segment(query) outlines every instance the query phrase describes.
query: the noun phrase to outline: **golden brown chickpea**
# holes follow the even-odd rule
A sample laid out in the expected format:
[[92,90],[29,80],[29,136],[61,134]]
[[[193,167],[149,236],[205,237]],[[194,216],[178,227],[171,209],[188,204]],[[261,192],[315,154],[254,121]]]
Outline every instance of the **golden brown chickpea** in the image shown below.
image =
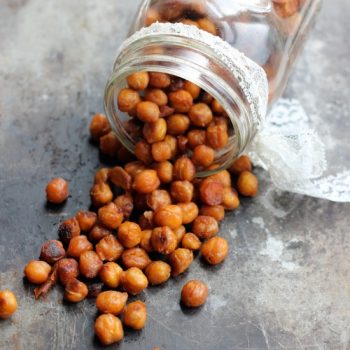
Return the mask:
[[209,145],[210,146],[216,150],[224,148],[227,144],[228,142],[228,138],[227,127],[223,125],[218,125],[212,124],[208,126],[207,131],[206,138],[207,136],[207,141]]
[[121,112],[125,112],[129,114],[130,115],[135,116],[136,114],[137,105],[141,102],[141,98],[138,92],[131,89],[124,89],[120,91],[118,98],[118,108],[119,108]]
[[200,145],[196,147],[195,146],[192,157],[192,161],[195,165],[200,166],[205,168],[209,166],[214,162],[215,156],[215,152],[212,148],[205,145]]
[[[184,89],[189,92],[192,96],[195,101],[199,96],[201,92],[201,88],[195,84],[189,81],[185,81],[184,84]],[[198,24],[195,22],[194,22],[194,23]]]
[[145,99],[158,105],[159,107],[164,106],[168,104],[168,98],[166,94],[163,90],[159,89],[150,89],[145,92]]
[[171,79],[169,75],[164,73],[151,72],[150,74],[149,72],[150,78],[150,85],[155,88],[162,89],[164,89],[170,86],[171,82]]
[[91,200],[94,206],[96,207],[100,207],[112,201],[113,197],[113,193],[109,185],[105,183],[98,183],[93,186],[90,192]]
[[206,131],[204,130],[195,129],[190,131],[189,131],[187,135],[188,143],[189,148],[194,149],[198,146],[200,145],[204,145],[206,142]]
[[122,340],[124,336],[124,333],[122,323],[119,318],[111,314],[102,314],[96,319],[95,326],[95,333],[102,345],[107,346],[118,342]]
[[201,252],[202,257],[210,264],[212,265],[216,265],[222,262],[227,257],[228,253],[228,249],[229,249],[227,240],[221,237],[212,237],[202,245]]
[[200,198],[203,203],[209,205],[219,205],[222,203],[223,199],[223,192],[224,188],[222,184],[218,182],[214,182],[209,179],[210,180],[206,179],[201,182],[199,189],[200,197]]
[[94,184],[103,183],[107,183],[108,179],[109,172],[109,168],[100,168],[95,174],[94,180]]
[[195,251],[200,249],[201,245],[201,242],[197,236],[192,233],[186,233],[183,238],[181,244],[183,248]]
[[164,141],[168,143],[171,149],[172,159],[176,155],[178,150],[177,149],[177,140],[174,136],[168,135],[165,136]]
[[102,281],[108,288],[112,288],[114,289],[118,287],[119,286],[121,277],[123,270],[117,263],[113,262],[108,262],[103,265],[103,266],[99,272],[99,276]]
[[154,216],[154,212],[152,211],[145,211],[139,218],[139,222],[138,220],[141,229],[144,230],[152,230],[154,226],[154,222],[153,220]]
[[225,114],[225,110],[222,106],[217,100],[213,100],[211,106],[211,108],[213,112],[214,113],[218,115],[222,115]]
[[124,265],[126,268],[137,267],[142,270],[146,268],[151,262],[151,261],[147,253],[144,249],[140,248],[132,248],[125,250],[122,255],[122,261]]
[[131,195],[127,193],[116,197],[115,201],[114,199],[114,204],[122,210],[123,215],[124,219],[128,219],[132,213],[134,205],[133,204],[133,199]]
[[175,234],[169,227],[165,226],[161,227],[157,227],[152,231],[151,242],[153,249],[157,252],[165,255],[169,254],[175,250],[177,246],[177,238]]
[[155,190],[160,186],[160,182],[157,175],[157,171],[148,169],[141,172],[136,175],[133,184],[133,189],[139,193],[144,194],[152,193]]
[[190,120],[186,115],[180,114],[175,114],[169,117],[168,117],[166,121],[167,125],[167,131],[170,135],[174,135],[176,136],[184,134],[186,132],[190,125]]
[[121,208],[117,206],[112,202],[102,207],[98,210],[98,216],[99,222],[105,226],[107,228],[112,230],[118,228],[123,221],[124,217],[123,212]]
[[142,235],[140,245],[141,249],[142,248],[148,253],[152,252],[153,250],[153,248],[151,242],[152,231],[151,229],[147,229],[142,231]]
[[58,235],[61,241],[65,244],[69,244],[69,242],[72,238],[80,235],[80,227],[78,222],[76,218],[70,218],[61,223],[58,230]]
[[166,205],[157,210],[154,215],[154,221],[155,225],[160,226],[167,226],[172,229],[175,229],[182,225],[182,212],[181,208],[176,205]]
[[183,286],[181,294],[181,300],[185,306],[192,308],[201,306],[205,303],[208,296],[208,288],[206,284],[201,281],[197,280],[190,280]]
[[[151,152],[151,145],[144,141],[140,141],[135,144],[134,152],[137,159],[141,161],[145,164],[151,164],[153,160]],[[144,171],[140,169],[141,170],[134,174],[135,177],[138,173]]]
[[141,293],[142,291],[148,287],[148,282],[147,278],[144,274],[139,268],[135,267],[132,267],[127,270],[123,272],[121,280],[122,285],[125,291],[133,295],[135,295]]
[[185,225],[189,224],[195,220],[199,213],[199,210],[197,205],[193,202],[190,202],[186,203],[180,203],[177,205],[181,208],[182,212],[182,221],[184,225]]
[[163,141],[166,135],[167,131],[167,124],[164,118],[159,118],[157,121],[149,123],[145,123],[143,129],[143,135],[148,143],[151,144],[161,141]]
[[162,261],[153,261],[146,267],[145,272],[146,275],[150,284],[153,285],[159,285],[165,283],[170,277],[171,269],[170,265]]
[[171,183],[170,191],[171,195],[175,202],[182,203],[186,203],[191,202],[194,194],[194,187],[192,183],[188,181],[175,181]]
[[137,224],[133,222],[124,222],[119,226],[118,231],[118,238],[122,245],[126,248],[132,248],[136,246],[140,243],[142,235],[140,226]]
[[79,262],[79,268],[80,272],[84,277],[89,278],[95,278],[98,274],[103,265],[102,261],[96,252],[92,251],[85,251],[80,255]]
[[56,262],[65,257],[65,253],[66,253],[61,242],[56,240],[49,240],[42,245],[41,250],[40,259],[46,262],[51,265],[52,265]]
[[177,90],[179,91],[172,92],[168,95],[171,106],[174,108],[177,113],[188,113],[193,104],[193,98],[191,94],[188,91],[184,90]]
[[105,237],[113,233],[112,232],[112,231],[107,229],[101,225],[100,224],[96,224],[90,232],[88,237],[91,242],[98,242]]
[[79,274],[79,270],[78,263],[75,259],[64,258],[59,261],[57,271],[58,277],[62,285],[66,285],[70,280],[75,279],[77,278]]
[[126,304],[128,298],[128,294],[127,293],[123,293],[116,291],[107,291],[100,293],[97,297],[96,302],[96,306],[100,313],[118,315],[123,311]]
[[213,217],[200,215],[194,221],[192,225],[192,232],[198,237],[203,240],[208,239],[217,234],[219,230],[218,224],[216,220]]
[[200,209],[200,215],[209,216],[213,217],[214,219],[218,221],[222,221],[224,219],[225,213],[225,208],[221,205],[217,205],[213,206],[203,205]]
[[[224,188],[230,188],[231,186],[231,177],[230,173],[226,170],[223,170],[221,171],[206,178],[208,179],[205,180],[209,181],[221,183]],[[209,170],[212,170],[216,168],[216,165],[209,167]]]
[[214,124],[217,125],[221,125],[225,127],[227,130],[229,126],[229,119],[226,117],[214,117],[213,120]]
[[172,182],[173,178],[173,164],[168,161],[164,161],[166,162],[162,162],[155,164],[154,168],[157,172],[158,177],[161,182],[162,183],[166,184]]
[[109,175],[109,180],[115,185],[127,191],[131,189],[132,179],[132,177],[121,167],[118,166],[111,169],[110,168]]
[[163,162],[168,160],[172,157],[171,150],[171,149],[168,143],[164,141],[160,141],[153,144],[152,145],[151,153],[152,153],[153,160],[156,162]]
[[41,284],[47,281],[48,278],[51,271],[51,266],[47,263],[44,261],[31,260],[26,266],[24,270],[24,273],[30,283],[35,284]]
[[96,223],[97,219],[97,217],[96,213],[89,211],[79,211],[76,215],[75,217],[79,225],[81,231],[85,232],[89,232],[93,227]]
[[59,178],[55,178],[48,183],[46,187],[46,191],[47,201],[54,204],[60,204],[64,202],[68,197],[69,193],[69,189],[68,182],[62,178],[58,177]]
[[145,166],[143,162],[141,161],[132,161],[134,162],[127,163],[124,167],[125,171],[133,178],[134,178],[136,174],[144,170],[145,170]]
[[248,156],[244,155],[235,160],[235,161],[229,169],[229,170],[232,174],[237,175],[241,174],[243,171],[247,171],[251,172],[252,170],[252,165],[250,160]]
[[183,180],[192,181],[195,177],[196,170],[192,162],[188,157],[184,156],[182,156],[176,160],[174,167],[174,177],[178,180]]
[[175,277],[187,270],[192,263],[193,261],[193,253],[191,250],[183,248],[179,248],[169,255],[169,262],[172,268],[172,276]]
[[186,229],[184,225],[181,225],[180,227],[174,230],[173,231],[177,239],[177,244],[179,245],[183,238],[186,233]]
[[141,301],[136,301],[127,305],[124,312],[124,321],[126,326],[130,327],[135,330],[141,330],[145,325],[147,318],[147,312],[146,305]]
[[80,302],[86,298],[88,294],[88,289],[85,283],[82,282],[74,278],[70,280],[69,280],[67,284],[65,285],[64,298],[66,300],[73,303],[76,303]]
[[138,103],[137,108],[137,116],[140,121],[147,123],[153,123],[155,122],[159,119],[160,115],[160,111],[158,105],[152,102],[146,101]]
[[80,256],[83,252],[93,250],[93,246],[91,242],[90,243],[85,235],[81,235],[79,236],[74,237],[70,240],[69,245],[67,251],[67,255],[74,258],[79,259]]
[[5,319],[9,318],[16,311],[18,306],[15,294],[9,290],[3,290],[1,291],[0,292],[0,318]]
[[247,197],[254,197],[257,195],[258,189],[258,181],[255,175],[252,173],[248,171],[243,171],[239,176],[237,184],[237,188],[240,194]]
[[213,117],[213,115],[211,109],[204,103],[198,103],[194,105],[190,108],[189,115],[192,124],[199,127],[206,127],[212,121]]
[[147,204],[152,210],[156,211],[162,207],[171,204],[171,198],[169,194],[166,190],[160,190],[158,189],[147,195]]
[[223,200],[222,204],[226,210],[234,210],[238,208],[240,204],[240,201],[237,192],[232,188],[225,188],[223,191]]
[[120,147],[120,143],[118,138],[114,132],[109,132],[109,133],[105,135],[100,138],[99,148],[101,153],[106,156],[112,158],[117,156],[118,155],[118,151]]
[[207,18],[202,18],[197,21],[197,22],[200,28],[201,29],[210,33],[211,34],[216,36],[218,33],[215,24]]
[[109,123],[107,117],[103,114],[95,114],[92,119],[89,127],[90,133],[91,136],[94,141],[98,141],[101,137],[105,135],[111,131]]
[[113,236],[112,234],[107,236],[102,239],[97,243],[95,248],[97,254],[101,260],[106,261],[104,260],[111,261],[116,261],[120,257],[123,252],[124,249],[121,243],[116,239],[114,235]]
[[145,90],[147,87],[149,83],[149,74],[146,72],[136,72],[138,73],[134,73],[129,76],[128,75],[127,81],[130,88],[136,90]]

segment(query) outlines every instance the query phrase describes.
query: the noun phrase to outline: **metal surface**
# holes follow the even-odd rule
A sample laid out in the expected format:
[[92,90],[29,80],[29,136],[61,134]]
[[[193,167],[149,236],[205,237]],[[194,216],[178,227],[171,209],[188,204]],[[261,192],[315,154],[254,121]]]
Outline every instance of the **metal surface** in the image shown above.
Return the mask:
[[[86,301],[78,305],[67,305],[62,302],[62,290],[58,287],[44,300],[34,301],[31,287],[22,282],[22,270],[27,261],[38,256],[41,243],[47,239],[56,237],[58,223],[89,204],[88,194],[94,172],[101,164],[97,151],[88,141],[87,123],[92,113],[102,110],[103,89],[117,49],[134,15],[137,1],[49,0],[5,0],[0,2],[0,197],[0,289],[11,288],[18,295],[19,309],[12,319],[0,322],[0,349],[84,349],[101,348],[93,335],[93,322],[96,312],[93,301]],[[230,257],[220,267],[208,268],[197,259],[188,273],[159,288],[150,288],[140,297],[148,302],[149,316],[147,327],[141,332],[126,332],[125,340],[113,349],[150,350],[156,345],[165,350],[296,349],[350,349],[350,301],[349,248],[350,206],[277,192],[272,188],[265,174],[260,171],[261,193],[257,199],[243,201],[241,209],[227,217],[222,226],[222,234],[229,239],[231,247]],[[329,153],[334,162],[333,171],[341,170],[344,165],[350,166],[349,125],[350,68],[349,63],[350,2],[346,0],[326,1],[316,28],[307,44],[287,92],[288,96],[298,96],[331,147]],[[189,311],[179,305],[180,288],[189,278],[200,278],[209,282],[210,296],[206,305],[199,310]],[[46,181],[57,175],[65,177],[70,181],[71,197],[62,209],[46,207],[44,192]]]

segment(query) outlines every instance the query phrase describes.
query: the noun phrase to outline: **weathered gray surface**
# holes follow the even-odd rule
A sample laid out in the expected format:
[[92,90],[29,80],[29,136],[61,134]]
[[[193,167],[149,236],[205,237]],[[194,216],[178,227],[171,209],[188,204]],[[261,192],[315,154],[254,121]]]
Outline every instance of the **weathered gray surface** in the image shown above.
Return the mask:
[[[37,256],[42,240],[56,237],[57,222],[89,204],[88,192],[94,170],[100,166],[97,150],[88,143],[87,122],[93,112],[102,110],[103,89],[117,49],[134,15],[137,1],[85,0],[74,1],[4,0],[0,2],[0,194],[2,202],[0,213],[0,289],[9,288],[17,292],[20,308],[11,320],[0,322],[0,349],[76,349],[99,348],[92,331],[95,312],[93,302],[88,301],[76,306],[63,305],[61,291],[57,287],[46,300],[35,302],[32,296],[32,288],[22,284],[22,271],[26,261]],[[160,288],[152,288],[142,295],[149,308],[149,321],[145,330],[139,333],[128,332],[125,341],[115,349],[151,349],[155,346],[168,350],[211,349],[229,350],[236,349],[350,349],[350,234],[350,206],[275,192],[262,172],[261,194],[257,199],[244,201],[241,209],[225,220],[221,231],[231,242],[231,255],[221,267],[205,268],[197,259],[190,272]],[[288,91],[288,96],[298,96],[331,147],[329,154],[335,163],[334,170],[341,170],[344,165],[350,166],[349,123],[350,72],[349,63],[350,2],[346,0],[326,1],[320,20],[303,55]],[[186,280],[196,277],[209,281],[211,296],[203,309],[195,311],[182,310],[178,302],[180,289]],[[45,208],[44,190],[45,184],[54,174],[63,176],[70,180],[72,197],[62,210],[55,211]]]

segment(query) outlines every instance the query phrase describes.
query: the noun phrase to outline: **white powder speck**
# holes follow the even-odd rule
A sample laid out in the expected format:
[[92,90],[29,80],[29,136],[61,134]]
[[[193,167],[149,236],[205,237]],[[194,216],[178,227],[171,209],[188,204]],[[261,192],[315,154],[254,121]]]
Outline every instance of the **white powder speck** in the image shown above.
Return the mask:
[[265,223],[263,218],[261,217],[254,217],[253,219],[252,217],[252,222],[257,225],[262,229],[266,228],[265,227]]
[[237,229],[232,229],[230,230],[229,231],[229,235],[230,235],[232,239],[236,239],[236,238],[238,234]]
[[217,295],[210,295],[210,296],[208,299],[210,309],[214,310],[215,311],[218,309],[225,307],[227,305],[227,301],[223,296]]

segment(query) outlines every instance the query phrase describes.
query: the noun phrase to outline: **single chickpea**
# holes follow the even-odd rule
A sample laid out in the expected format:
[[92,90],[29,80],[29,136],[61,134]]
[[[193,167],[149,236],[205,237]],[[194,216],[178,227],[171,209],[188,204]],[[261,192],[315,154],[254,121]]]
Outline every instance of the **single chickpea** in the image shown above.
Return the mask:
[[243,171],[239,176],[237,184],[237,187],[240,194],[247,197],[254,197],[257,195],[258,189],[258,181],[255,175],[252,173],[248,171]]
[[225,109],[222,106],[217,100],[213,100],[211,106],[211,108],[213,112],[214,113],[218,115],[222,115],[226,113]]
[[165,106],[160,106],[160,115],[163,119],[164,118],[168,117],[175,113],[175,109],[167,105]]
[[176,249],[177,245],[177,238],[175,234],[169,227],[165,226],[161,227],[159,227],[155,228],[152,232],[151,241],[152,246],[155,251],[162,254],[167,255],[174,251]]
[[189,224],[194,221],[197,217],[199,213],[199,210],[197,205],[193,202],[190,202],[186,203],[180,203],[177,205],[181,208],[182,212],[182,223],[185,225]]
[[201,252],[202,257],[210,264],[212,265],[216,265],[221,263],[227,257],[229,248],[227,240],[221,237],[212,237],[202,245]]
[[69,192],[69,186],[67,181],[62,178],[58,177],[59,178],[55,178],[48,183],[46,187],[46,191],[47,201],[54,204],[60,204],[64,202],[68,198]]
[[206,132],[205,130],[195,129],[190,131],[189,131],[187,135],[188,142],[188,146],[192,149],[194,149],[198,146],[203,145],[206,143]]
[[84,277],[89,278],[95,278],[98,274],[103,265],[102,261],[96,252],[92,251],[85,251],[80,255],[79,262],[79,268],[80,272]]
[[49,240],[42,245],[41,250],[40,259],[46,262],[51,265],[63,258],[64,258],[66,253],[61,242],[56,240]]
[[178,180],[183,180],[191,181],[195,178],[195,174],[196,172],[195,167],[191,160],[187,157],[185,156],[181,156],[183,157],[178,158],[175,163],[174,166],[174,177]]
[[[134,152],[137,159],[141,161],[145,164],[147,165],[152,163],[153,160],[151,150],[151,145],[150,145],[145,141],[140,141],[135,144]],[[138,173],[144,171],[140,169],[134,176],[136,176]]]
[[164,89],[170,86],[171,82],[171,79],[169,75],[164,73],[151,72],[149,73],[150,77],[150,86],[160,89]]
[[237,192],[232,188],[225,188],[223,191],[223,200],[222,204],[226,210],[234,210],[238,208],[240,204],[240,201]]
[[171,204],[171,198],[169,194],[166,190],[160,190],[158,189],[147,195],[147,204],[152,210],[156,211],[162,207]]
[[99,222],[105,226],[107,228],[113,230],[113,229],[117,229],[123,221],[124,217],[122,209],[112,202],[98,209],[98,216]]
[[142,231],[142,235],[140,245],[141,249],[142,248],[148,253],[152,252],[153,250],[152,244],[151,243],[152,229],[147,229]]
[[139,193],[143,194],[147,194],[152,192],[157,189],[160,185],[160,182],[157,175],[157,171],[148,169],[141,172],[136,175],[133,184],[133,189]]
[[164,161],[164,162],[157,163],[154,167],[154,168],[157,172],[158,177],[162,184],[163,183],[164,184],[171,183],[173,179],[173,167],[172,163],[168,161]]
[[192,201],[194,193],[194,187],[192,183],[188,181],[175,181],[171,183],[170,191],[171,195],[175,202],[180,203],[187,203]]
[[172,155],[171,154],[171,149],[168,143],[164,141],[160,141],[153,144],[152,145],[151,153],[152,153],[153,160],[156,162],[163,162],[168,160],[171,159]]
[[136,301],[127,305],[124,312],[124,321],[126,326],[130,327],[135,330],[141,330],[145,325],[147,318],[147,309],[145,304],[141,301]]
[[[201,92],[201,88],[195,84],[189,81],[185,81],[184,84],[184,89],[189,92],[192,96],[195,101],[199,96]],[[194,23],[196,23],[195,21]]]
[[73,303],[77,303],[80,302],[86,298],[88,294],[88,288],[85,283],[82,282],[74,278],[69,280],[65,286],[64,297],[65,300]]
[[107,117],[103,114],[95,114],[91,120],[89,128],[91,137],[94,141],[98,141],[101,137],[105,135],[111,131],[109,123]]
[[189,117],[191,121],[192,124],[198,127],[206,127],[212,121],[213,117],[213,115],[211,109],[204,103],[198,103],[194,105],[190,109],[189,113]]
[[210,180],[206,179],[201,182],[199,189],[200,197],[200,198],[203,203],[209,205],[218,205],[222,204],[223,200],[223,192],[224,188],[222,184],[218,182],[213,182],[209,179]]
[[168,143],[171,149],[172,158],[176,156],[177,152],[177,140],[174,136],[168,135],[165,136],[164,141]]
[[1,291],[0,292],[0,318],[5,319],[9,318],[16,311],[18,306],[15,294],[9,290],[3,290]]
[[215,36],[218,35],[217,29],[215,24],[210,20],[207,18],[202,18],[197,21],[197,22],[200,28],[201,29],[208,32],[213,35]]
[[118,342],[122,340],[124,336],[124,333],[122,323],[119,318],[111,314],[102,314],[96,319],[95,326],[95,333],[102,345],[107,346]]
[[171,79],[171,84],[168,88],[167,90],[170,92],[173,92],[178,91],[183,89],[184,81],[182,78],[174,76],[172,76]]
[[149,123],[145,123],[143,129],[143,135],[148,143],[151,144],[161,141],[163,141],[166,135],[167,131],[167,122],[163,119],[165,118],[159,118],[157,121]]
[[101,137],[100,140],[99,147],[101,154],[111,158],[115,157],[118,155],[118,151],[121,145],[117,135],[113,132],[112,131],[107,134]]
[[138,173],[146,169],[146,168],[143,162],[141,161],[132,161],[134,162],[127,163],[124,167],[125,171],[127,171],[130,176],[134,179],[134,178],[136,175]]
[[181,242],[182,247],[193,251],[199,250],[201,246],[201,242],[197,236],[195,234],[191,233],[186,233],[183,238]]
[[150,89],[145,92],[145,100],[157,104],[159,107],[164,106],[168,104],[168,98],[166,94],[163,90],[159,89]]
[[93,227],[93,228],[89,233],[88,237],[90,241],[95,243],[98,242],[105,237],[113,233],[112,232],[112,231],[107,229],[101,225],[99,224],[98,224]]
[[187,148],[188,141],[187,137],[183,135],[179,135],[181,136],[177,136],[177,149],[179,154],[184,154],[188,152],[188,146]]
[[30,283],[35,284],[41,284],[47,281],[48,278],[51,271],[51,266],[47,263],[44,261],[31,260],[26,266],[24,270],[24,273]]
[[121,167],[118,166],[111,169],[110,169],[109,173],[109,177],[108,177],[111,183],[121,188],[126,191],[130,191],[132,182],[132,177]]
[[177,90],[179,91],[171,92],[168,96],[171,106],[176,109],[174,110],[178,113],[188,113],[193,104],[193,98],[191,94],[187,91],[185,90]]
[[[230,188],[232,184],[231,177],[230,173],[227,170],[223,170],[221,171],[206,178],[208,179],[205,180],[209,181],[221,183],[224,188]],[[209,167],[209,170],[213,170],[216,169],[217,166],[215,165]]]
[[111,169],[107,168],[100,168],[95,174],[94,180],[94,184],[103,183],[107,183],[108,179],[109,171]]
[[75,217],[79,225],[81,231],[85,232],[89,232],[97,222],[97,217],[96,213],[89,211],[79,211],[76,215]]
[[129,113],[129,115],[135,116],[136,114],[137,105],[141,102],[141,98],[138,92],[131,89],[124,89],[120,91],[118,98],[118,107],[122,113],[123,112]]
[[133,199],[131,195],[127,193],[126,193],[115,198],[114,203],[114,204],[122,210],[123,216],[125,220],[129,218],[132,213],[134,205],[133,204]]
[[244,155],[235,160],[235,161],[229,169],[229,170],[232,174],[237,175],[241,174],[243,171],[247,171],[251,172],[252,170],[252,164],[248,156]]
[[205,168],[209,166],[214,162],[215,156],[215,152],[212,148],[205,145],[200,145],[196,147],[195,146],[192,157],[192,161],[195,165],[200,166]]
[[146,72],[136,72],[138,73],[134,73],[129,76],[128,75],[127,81],[130,88],[134,90],[145,90],[147,87],[149,83],[149,74]]
[[199,238],[203,240],[208,239],[217,234],[219,231],[218,223],[217,222],[213,217],[200,215],[194,221],[192,225],[192,232]]
[[179,248],[169,255],[169,262],[172,268],[172,276],[175,277],[187,270],[192,263],[193,261],[193,253],[191,250],[183,248]]
[[154,223],[158,226],[167,226],[171,229],[175,229],[182,225],[182,211],[180,207],[176,205],[166,205],[157,210],[154,215]]
[[117,263],[113,262],[108,262],[104,264],[99,272],[99,276],[102,281],[108,288],[112,288],[114,289],[118,287],[120,283],[121,277],[123,270]]
[[69,244],[70,240],[74,237],[79,236],[81,231],[80,228],[79,224],[76,218],[70,218],[61,223],[58,230],[58,235],[61,241],[65,244]]
[[97,297],[96,302],[96,306],[100,313],[118,315],[123,311],[126,304],[128,298],[128,294],[127,293],[123,293],[116,291],[107,291],[100,293]]
[[146,101],[138,103],[137,108],[137,116],[140,121],[147,123],[153,123],[155,122],[159,119],[160,115],[160,111],[158,105],[152,102]]
[[106,204],[107,204],[113,200],[113,193],[109,185],[105,183],[98,183],[93,186],[90,192],[91,200],[94,206],[96,207],[100,207]]
[[126,268],[137,267],[142,270],[146,268],[151,262],[151,261],[147,253],[144,249],[140,248],[132,248],[125,250],[122,255],[122,260],[123,264]]
[[208,296],[208,288],[206,284],[199,280],[190,280],[183,286],[181,294],[181,300],[185,306],[192,308],[198,307],[204,304],[205,303]]
[[186,233],[186,227],[183,225],[181,225],[181,226],[174,230],[173,231],[176,237],[177,241],[177,245],[179,245],[183,238]]
[[144,211],[144,213],[140,216],[138,221],[139,225],[142,230],[152,230],[154,227],[154,219],[153,221],[154,216],[154,212],[152,211]]
[[122,245],[126,248],[132,248],[136,246],[140,243],[142,235],[140,226],[138,224],[131,222],[124,222],[119,226],[118,231],[118,238]]
[[75,259],[66,258],[59,260],[57,271],[58,277],[61,283],[65,286],[70,280],[75,279],[77,278],[79,274],[79,270],[78,263]]
[[132,267],[122,273],[121,282],[123,287],[125,291],[133,295],[136,295],[140,293],[145,289],[148,287],[148,282],[147,278],[144,274],[139,268],[135,267]]
[[168,134],[176,136],[184,134],[188,129],[190,125],[190,120],[186,115],[180,114],[175,114],[169,117],[168,117],[166,121],[167,125],[167,130]]
[[162,261],[153,261],[146,267],[145,272],[146,275],[150,284],[153,285],[159,285],[164,283],[169,280],[171,272],[171,268],[170,265]]
[[116,239],[114,235],[113,236],[112,234],[107,236],[102,239],[97,243],[95,248],[97,254],[102,261],[116,261],[122,254],[124,249],[121,243]]
[[221,205],[217,205],[213,206],[203,205],[200,209],[199,213],[201,215],[214,217],[213,218],[218,221],[222,221],[224,219],[225,215],[225,208]]
[[228,138],[227,127],[223,125],[217,125],[213,124],[208,126],[206,135],[209,146],[210,146],[216,150],[224,148],[227,144],[228,142]]

